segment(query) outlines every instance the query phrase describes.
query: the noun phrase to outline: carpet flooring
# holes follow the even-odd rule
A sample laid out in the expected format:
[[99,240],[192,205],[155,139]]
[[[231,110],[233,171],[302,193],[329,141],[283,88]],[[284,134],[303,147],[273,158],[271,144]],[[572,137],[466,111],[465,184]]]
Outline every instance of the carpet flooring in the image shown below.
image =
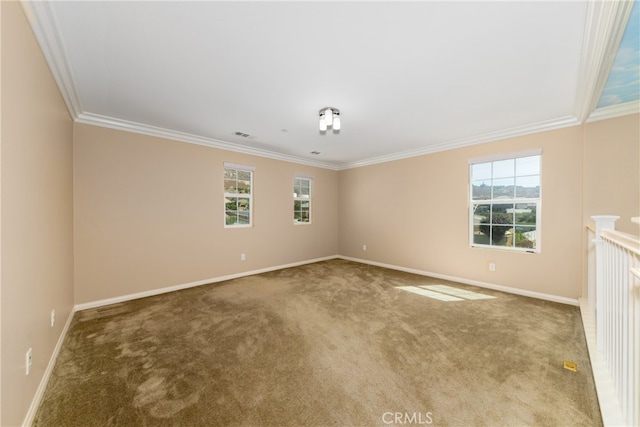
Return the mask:
[[[74,317],[34,421],[35,426],[373,426],[402,425],[465,426],[598,426],[602,424],[578,308],[342,260],[329,260],[79,312]],[[447,301],[400,288],[428,286],[432,293],[444,295],[471,290]],[[562,367],[565,360],[577,363],[576,373]]]

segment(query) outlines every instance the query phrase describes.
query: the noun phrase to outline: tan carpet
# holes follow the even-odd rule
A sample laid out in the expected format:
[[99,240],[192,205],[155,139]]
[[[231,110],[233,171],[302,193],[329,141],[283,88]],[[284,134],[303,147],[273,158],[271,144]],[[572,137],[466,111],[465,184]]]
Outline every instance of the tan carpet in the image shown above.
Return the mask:
[[[166,426],[244,425],[305,426],[433,425],[438,426],[600,426],[601,421],[578,308],[345,261],[334,260],[248,277],[76,313],[34,422],[38,426]],[[489,299],[442,301],[397,289],[401,286],[420,286],[441,284],[497,298]],[[562,368],[564,359],[578,363],[577,373]]]

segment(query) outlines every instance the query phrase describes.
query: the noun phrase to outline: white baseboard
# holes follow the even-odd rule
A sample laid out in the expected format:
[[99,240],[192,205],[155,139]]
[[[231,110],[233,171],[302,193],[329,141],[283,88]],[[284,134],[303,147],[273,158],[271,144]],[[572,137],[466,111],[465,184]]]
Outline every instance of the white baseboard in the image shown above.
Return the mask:
[[42,378],[23,422],[22,426],[31,426],[42,399],[46,390],[47,385],[54,368],[60,351],[70,326],[76,310],[73,307],[70,312],[56,344]]
[[206,279],[188,283],[171,286],[137,293],[99,300],[75,305],[75,311],[80,311],[104,306],[147,297],[209,284],[262,273],[309,264],[332,259],[338,258],[338,255],[331,256],[313,259],[260,269],[237,273],[229,275]]
[[610,372],[600,354],[597,350],[596,333],[596,320],[592,311],[586,299],[580,298],[580,307],[582,320],[594,382],[599,403],[603,423],[604,427],[621,426],[625,425],[622,415],[620,402],[615,391],[615,387],[611,379]]
[[448,280],[461,283],[500,291],[539,299],[571,305],[578,307],[579,303],[577,299],[570,298],[521,289],[469,279],[435,273],[416,269],[381,263],[373,261],[343,256],[338,256],[337,258],[360,263],[368,264],[381,267],[410,273],[425,276]]

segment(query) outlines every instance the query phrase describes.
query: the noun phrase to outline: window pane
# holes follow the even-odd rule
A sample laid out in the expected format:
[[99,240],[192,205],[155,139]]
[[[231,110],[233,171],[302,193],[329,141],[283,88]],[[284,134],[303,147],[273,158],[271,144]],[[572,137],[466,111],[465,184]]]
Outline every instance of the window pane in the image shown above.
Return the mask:
[[472,186],[472,200],[487,200],[491,198],[491,180],[474,180]]
[[237,215],[235,211],[226,211],[225,214],[225,224],[228,225],[232,225],[236,223],[237,221]]
[[493,162],[493,178],[513,177],[515,173],[514,171],[515,163],[515,159],[508,159],[506,160],[497,161]]
[[516,179],[516,197],[523,198],[538,198],[540,195],[540,178],[539,174],[534,176],[518,177]]
[[237,179],[237,171],[234,169],[225,169],[224,176],[225,179],[233,180]]
[[514,178],[504,178],[500,179],[493,179],[493,199],[508,198],[515,198],[515,193]]
[[480,204],[475,206],[473,221],[474,225],[474,238],[473,236],[474,243],[490,245],[491,227],[490,223],[491,213],[491,205],[487,204]]
[[296,178],[294,182],[294,197],[303,198],[310,198],[310,180],[308,179]]
[[491,232],[491,240],[493,245],[502,246],[506,246],[510,247],[513,246],[512,240],[512,233],[513,227],[509,226],[503,226],[493,225]]
[[237,198],[231,197],[227,197],[225,200],[225,210],[228,211],[236,211],[237,209]]
[[490,215],[491,211],[490,209],[490,205],[486,204],[479,204],[474,207],[473,224],[490,223]]
[[309,223],[310,221],[310,201],[304,200],[294,200],[294,222],[298,222]]
[[238,190],[236,191],[239,193],[245,194],[249,194],[251,191],[251,182],[249,181],[240,181],[240,179],[237,183]]
[[535,227],[537,222],[536,213],[536,203],[530,204],[517,204],[515,208],[515,225],[527,225]]
[[492,164],[491,162],[487,163],[473,164],[471,171],[473,180],[478,180],[491,179],[491,168]]
[[[486,225],[474,225],[474,229],[473,242],[475,244],[490,245],[490,226]],[[484,231],[483,229],[484,226]]]
[[514,204],[493,204],[491,211],[491,224],[513,224],[514,221],[513,216]]
[[250,218],[249,213],[239,213],[238,216],[238,224],[244,224],[242,225],[250,224]]
[[516,161],[516,176],[533,175],[540,175],[540,156],[536,155],[536,156],[517,158]]
[[247,198],[237,198],[237,209],[240,211],[248,211],[250,207],[249,199]]
[[237,172],[237,176],[238,180],[246,181],[250,181],[251,179],[251,173],[253,172],[248,171],[238,170]]
[[535,249],[536,247],[536,231],[535,227],[531,227],[517,226],[515,229],[515,247]]
[[227,193],[236,193],[237,191],[237,184],[236,186],[237,181],[225,179],[224,184],[224,192]]

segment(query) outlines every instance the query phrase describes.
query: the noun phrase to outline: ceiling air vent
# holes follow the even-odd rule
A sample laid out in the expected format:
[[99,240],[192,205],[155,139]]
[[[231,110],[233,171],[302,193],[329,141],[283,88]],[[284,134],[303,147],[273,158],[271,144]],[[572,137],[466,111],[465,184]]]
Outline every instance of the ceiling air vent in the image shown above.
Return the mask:
[[311,153],[311,154],[315,155],[319,155],[322,153],[318,151],[313,151],[309,153]]
[[235,133],[236,136],[240,136],[246,138],[250,136],[249,134],[243,132],[237,131]]

